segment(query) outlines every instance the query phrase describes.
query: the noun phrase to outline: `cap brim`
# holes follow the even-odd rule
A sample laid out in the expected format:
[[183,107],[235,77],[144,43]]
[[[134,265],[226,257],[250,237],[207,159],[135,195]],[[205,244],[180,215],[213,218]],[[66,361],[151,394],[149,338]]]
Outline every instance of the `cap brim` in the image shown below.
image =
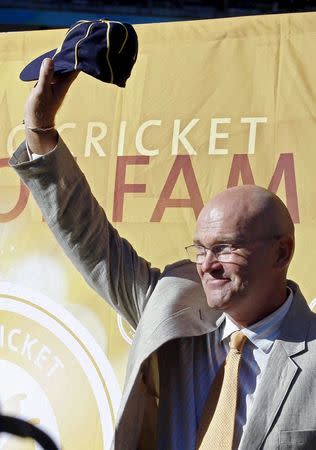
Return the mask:
[[[21,71],[20,76],[21,81],[33,81],[38,80],[39,76],[40,69],[42,61],[46,58],[51,58],[55,55],[57,48],[39,56],[32,61]],[[61,61],[57,62],[57,60],[54,64],[54,73],[65,73],[69,72],[69,67],[68,69],[64,67]]]

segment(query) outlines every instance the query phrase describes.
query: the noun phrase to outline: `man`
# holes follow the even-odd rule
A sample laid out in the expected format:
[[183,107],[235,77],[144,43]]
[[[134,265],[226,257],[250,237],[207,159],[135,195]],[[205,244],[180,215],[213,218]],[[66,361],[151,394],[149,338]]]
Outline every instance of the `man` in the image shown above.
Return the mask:
[[[75,75],[54,81],[52,61],[44,60],[40,77],[27,102],[25,111],[26,139],[11,159],[11,163],[32,192],[56,238],[90,285],[129,321],[137,329],[128,364],[126,381],[114,439],[115,450],[194,450],[198,448],[238,448],[242,450],[288,448],[316,449],[315,377],[316,373],[316,320],[295,283],[285,280],[294,249],[294,227],[286,207],[276,196],[259,187],[247,186],[230,189],[218,195],[203,208],[197,222],[194,244],[187,249],[190,258],[196,265],[187,260],[170,265],[161,273],[138,255],[129,243],[119,236],[92,195],[85,179],[71,155],[53,128],[55,115]],[[229,342],[239,329],[246,338],[243,349],[237,349],[238,405],[226,406],[224,426],[215,427],[215,435],[208,441],[228,378]],[[232,419],[233,432],[227,445],[228,423]],[[225,374],[222,366],[228,353]]]

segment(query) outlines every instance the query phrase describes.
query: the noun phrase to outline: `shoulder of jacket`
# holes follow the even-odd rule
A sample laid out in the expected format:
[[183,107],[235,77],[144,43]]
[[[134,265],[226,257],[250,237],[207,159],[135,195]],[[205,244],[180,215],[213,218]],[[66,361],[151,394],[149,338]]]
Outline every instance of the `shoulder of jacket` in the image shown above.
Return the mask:
[[185,260],[180,260],[166,266],[161,274],[161,278],[166,277],[175,277],[186,278],[196,282],[201,282],[196,269],[196,265],[186,258]]

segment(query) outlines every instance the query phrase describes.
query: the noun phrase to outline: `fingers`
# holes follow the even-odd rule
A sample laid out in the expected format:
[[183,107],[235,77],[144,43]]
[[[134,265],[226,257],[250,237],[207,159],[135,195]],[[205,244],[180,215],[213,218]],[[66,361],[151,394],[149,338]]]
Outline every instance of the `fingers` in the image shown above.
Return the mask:
[[54,73],[54,65],[53,60],[46,58],[43,61],[41,66],[37,85],[32,89],[25,107],[25,122],[34,128],[47,128],[52,126],[55,122],[55,116],[63,102],[65,96],[72,83],[78,74],[76,71],[69,74],[58,75]]
[[64,93],[63,94],[65,95],[73,82],[75,80],[79,73],[78,71],[73,71],[68,74],[64,74],[57,77],[56,76],[54,81],[58,87],[59,91]]
[[38,83],[37,84],[40,90],[44,90],[50,87],[54,74],[54,64],[52,59],[46,58],[45,58],[42,63],[41,65]]
[[53,79],[53,83],[61,83],[70,84],[75,80],[79,73],[79,71],[74,71],[66,73],[58,74],[60,73],[55,73]]

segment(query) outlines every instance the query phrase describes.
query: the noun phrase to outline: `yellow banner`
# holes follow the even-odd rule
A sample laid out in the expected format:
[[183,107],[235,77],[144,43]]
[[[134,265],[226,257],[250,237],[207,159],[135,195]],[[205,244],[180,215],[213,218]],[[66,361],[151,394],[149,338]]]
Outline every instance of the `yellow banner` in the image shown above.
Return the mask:
[[[217,192],[234,185],[254,183],[268,188],[279,195],[288,207],[296,226],[297,245],[289,276],[298,282],[311,305],[315,304],[316,286],[311,276],[316,256],[314,241],[315,215],[314,197],[316,64],[315,47],[316,14],[309,13],[136,26],[140,46],[138,59],[125,89],[102,83],[84,74],[77,78],[58,116],[57,129],[72,151],[90,183],[94,193],[121,234],[131,242],[140,254],[159,267],[185,257],[184,246],[191,244],[196,217],[204,203]],[[58,46],[64,35],[64,30],[0,34],[0,266],[0,354],[1,378],[7,380],[0,394],[1,409],[7,413],[23,416],[48,430],[64,450],[83,449],[108,449],[124,376],[127,355],[134,332],[83,281],[56,244],[31,196],[8,165],[8,158],[23,138],[23,105],[33,84],[20,82],[17,75],[32,58]],[[18,448],[16,443],[0,437],[0,449]],[[79,414],[84,409],[90,413]]]

